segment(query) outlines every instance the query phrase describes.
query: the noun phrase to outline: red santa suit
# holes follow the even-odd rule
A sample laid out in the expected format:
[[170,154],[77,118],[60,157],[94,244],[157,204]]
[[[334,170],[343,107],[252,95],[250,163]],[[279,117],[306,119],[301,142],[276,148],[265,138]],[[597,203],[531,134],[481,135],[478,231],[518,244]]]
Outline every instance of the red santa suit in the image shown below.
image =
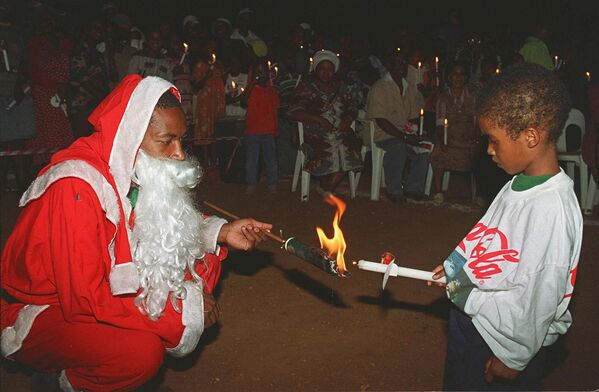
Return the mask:
[[44,371],[61,371],[60,384],[63,389],[120,391],[136,389],[154,375],[161,366],[165,350],[176,357],[186,355],[195,348],[203,329],[203,291],[211,293],[220,273],[220,262],[226,255],[225,249],[219,249],[216,240],[224,220],[214,217],[206,218],[202,224],[201,236],[204,255],[202,263],[197,263],[197,271],[204,282],[185,281],[187,295],[180,305],[183,311],[179,314],[168,300],[163,316],[153,322],[136,307],[134,299],[139,289],[139,278],[132,260],[129,239],[133,217],[131,203],[127,198],[136,157],[156,103],[162,94],[170,90],[178,96],[175,87],[161,78],[130,75],[98,106],[89,119],[97,131],[91,136],[79,139],[68,148],[56,154],[21,198],[20,205],[23,209],[2,253],[1,266],[1,286],[3,290],[0,307],[1,348],[3,356]]

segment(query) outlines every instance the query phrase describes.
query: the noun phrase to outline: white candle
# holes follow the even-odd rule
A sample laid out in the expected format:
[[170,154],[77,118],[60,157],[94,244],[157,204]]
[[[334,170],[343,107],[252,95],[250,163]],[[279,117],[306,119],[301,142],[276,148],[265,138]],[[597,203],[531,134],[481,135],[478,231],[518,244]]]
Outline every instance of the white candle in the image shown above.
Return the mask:
[[10,68],[7,51],[6,49],[2,49],[3,57],[7,73],[8,72],[10,72]]
[[439,66],[439,57],[437,56],[435,56],[435,67],[436,81],[436,85],[439,86]]
[[584,74],[586,74],[587,83],[588,81],[590,84],[591,80],[591,73],[588,71]]
[[[446,283],[446,278],[444,277],[435,280],[431,277],[435,274],[433,272],[409,268],[401,267],[394,263],[390,264],[391,269],[389,275],[390,276],[399,277],[405,277],[415,279],[435,282],[442,283]],[[385,264],[363,260],[358,261],[358,268],[362,270],[381,273],[384,274],[389,266]]]
[[421,68],[422,64],[419,60],[418,65],[418,83],[422,83],[422,75]]
[[444,145],[447,146],[448,140],[447,142],[448,132],[448,121],[446,117],[444,120]]
[[183,43],[184,49],[184,51],[182,55],[180,60],[179,65],[182,65],[186,56],[188,53],[188,45],[187,43]]
[[558,57],[557,54],[554,58],[554,69],[558,69]]
[[421,137],[423,134],[424,115],[424,111],[422,108],[420,111],[420,112],[419,133]]

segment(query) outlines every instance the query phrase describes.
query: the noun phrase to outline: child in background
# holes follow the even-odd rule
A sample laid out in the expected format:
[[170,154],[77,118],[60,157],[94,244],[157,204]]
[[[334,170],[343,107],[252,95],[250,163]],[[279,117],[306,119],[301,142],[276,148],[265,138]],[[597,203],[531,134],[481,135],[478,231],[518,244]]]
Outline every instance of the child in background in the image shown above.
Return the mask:
[[277,115],[279,107],[279,98],[276,90],[271,84],[269,67],[264,61],[260,61],[253,68],[247,88],[242,97],[242,105],[247,107],[245,137],[246,159],[246,181],[247,185],[246,194],[250,194],[255,191],[258,180],[258,169],[260,150],[262,151],[266,167],[268,186],[270,193],[276,194],[277,190],[278,174],[275,144],[275,136],[277,132]]
[[572,322],[568,307],[573,291],[581,245],[583,224],[579,206],[573,190],[573,182],[558,165],[556,143],[566,120],[570,106],[566,89],[552,73],[537,65],[526,64],[507,68],[504,73],[489,80],[477,97],[476,111],[482,132],[489,137],[488,153],[503,170],[514,177],[503,188],[485,214],[443,263],[435,269],[434,279],[447,275],[447,294],[453,305],[450,311],[444,390],[539,390],[545,359],[545,347],[554,343],[561,334],[565,334]]

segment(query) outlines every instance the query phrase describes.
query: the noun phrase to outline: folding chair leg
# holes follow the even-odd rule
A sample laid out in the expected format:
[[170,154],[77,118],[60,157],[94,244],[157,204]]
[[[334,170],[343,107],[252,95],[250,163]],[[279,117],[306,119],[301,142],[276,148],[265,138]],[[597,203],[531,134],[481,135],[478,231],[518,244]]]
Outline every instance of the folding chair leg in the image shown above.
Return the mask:
[[354,199],[356,196],[356,176],[358,176],[360,172],[356,173],[353,171],[349,171],[349,178],[350,194],[352,199]]
[[474,173],[471,173],[470,177],[471,183],[472,199],[473,203],[476,198],[476,193],[477,189],[476,184],[475,177]]
[[450,171],[445,171],[443,175],[442,182],[442,191],[445,192],[448,190],[449,183],[450,179]]
[[429,162],[426,178],[425,183],[425,194],[426,196],[430,196],[430,193],[432,184],[432,180],[433,174],[432,166]]
[[589,180],[588,167],[585,162],[581,162],[580,169],[580,187],[581,191],[580,196],[580,202],[582,207],[586,206],[587,204],[586,200],[587,198],[587,193],[589,184]]
[[586,215],[591,215],[595,204],[596,199],[599,198],[599,193],[597,190],[597,184],[591,175],[589,182],[589,184],[586,199],[586,203],[583,208],[583,213]]
[[301,177],[301,199],[299,199],[303,202],[307,202],[309,198],[310,184],[310,173],[304,170],[302,170]]
[[373,153],[373,167],[372,171],[371,194],[371,200],[379,200],[380,196],[380,190],[382,174],[382,162],[383,160],[380,154]]
[[293,177],[292,182],[292,186],[291,191],[294,192],[297,190],[297,186],[301,169],[302,169],[303,163],[303,153],[299,150],[296,157],[296,160]]

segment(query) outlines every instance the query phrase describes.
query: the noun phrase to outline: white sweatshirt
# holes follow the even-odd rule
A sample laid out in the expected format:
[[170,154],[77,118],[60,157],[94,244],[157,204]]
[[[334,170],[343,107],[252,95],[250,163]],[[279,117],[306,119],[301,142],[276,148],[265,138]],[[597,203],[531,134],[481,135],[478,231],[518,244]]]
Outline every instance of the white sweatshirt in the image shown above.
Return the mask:
[[474,325],[499,360],[512,369],[523,370],[541,347],[553,344],[560,334],[564,334],[572,323],[572,318],[567,308],[573,291],[581,245],[583,224],[579,206],[573,190],[572,180],[562,171],[543,183],[523,191],[515,191],[511,189],[513,179],[504,186],[486,213],[444,262],[445,271],[448,279],[447,294],[451,301],[471,317]]

